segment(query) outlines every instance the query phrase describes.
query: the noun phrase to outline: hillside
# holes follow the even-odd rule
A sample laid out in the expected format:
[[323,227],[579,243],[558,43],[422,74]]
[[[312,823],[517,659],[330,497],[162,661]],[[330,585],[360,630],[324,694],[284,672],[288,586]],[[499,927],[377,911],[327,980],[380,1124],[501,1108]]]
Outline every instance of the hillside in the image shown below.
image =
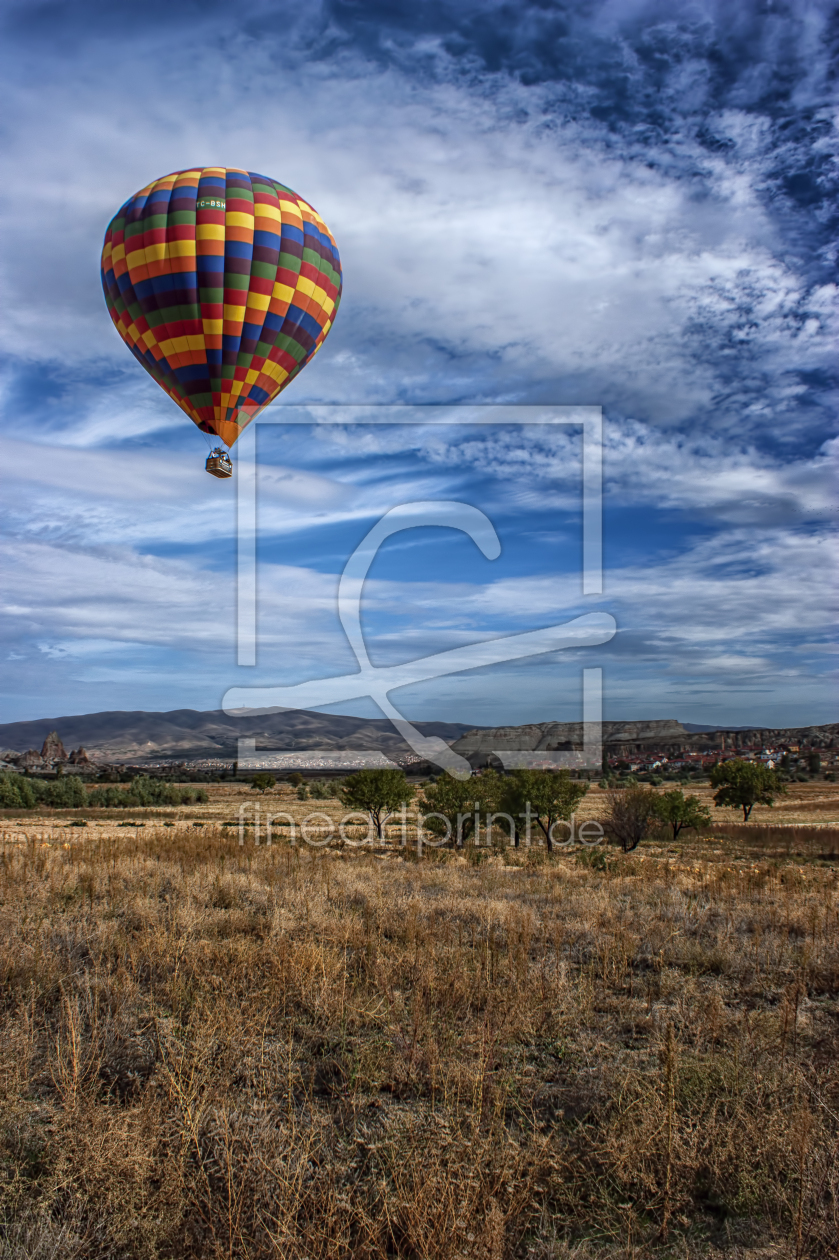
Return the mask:
[[[834,748],[839,738],[839,724],[794,728],[741,728],[693,730],[673,719],[630,722],[603,722],[603,744],[608,755],[658,753],[670,756],[681,752],[711,750],[727,751],[795,745],[804,748]],[[475,728],[454,743],[454,749],[478,765],[493,753],[507,750],[526,751],[567,751],[583,748],[583,723],[548,722],[518,727]]]
[[[370,750],[393,754],[410,751],[387,719],[371,719],[293,710],[243,717],[229,717],[222,710],[204,712],[186,709],[161,713],[140,711],[113,711],[0,724],[0,748],[24,751],[31,748],[40,749],[49,732],[56,730],[66,749],[83,746],[91,756],[112,762],[163,759],[236,758],[238,738],[254,738],[259,746],[285,750],[342,749]],[[423,734],[454,741],[471,729],[467,724],[429,722],[416,724]]]
[[[113,711],[0,724],[0,749],[40,749],[49,733],[56,730],[66,749],[82,747],[95,759],[117,762],[236,757],[238,738],[255,739],[258,748],[294,751],[353,749],[399,755],[410,751],[387,719],[369,719],[291,709],[232,718],[220,710],[204,711],[181,709],[167,712]],[[669,756],[681,751],[724,750],[797,744],[802,747],[829,748],[839,742],[839,724],[794,728],[734,728],[698,731],[673,719],[603,723],[604,744],[610,755],[662,752]],[[583,723],[545,722],[531,725],[478,728],[459,723],[416,722],[422,734],[440,736],[478,765],[492,753],[500,750],[557,751],[582,748]]]

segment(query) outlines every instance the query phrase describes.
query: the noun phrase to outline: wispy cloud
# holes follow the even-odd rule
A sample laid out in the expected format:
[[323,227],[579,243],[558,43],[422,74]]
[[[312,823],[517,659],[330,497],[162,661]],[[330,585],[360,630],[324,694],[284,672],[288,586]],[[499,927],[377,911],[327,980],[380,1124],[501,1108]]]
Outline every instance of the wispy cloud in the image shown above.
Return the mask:
[[[340,240],[347,276],[345,307],[328,348],[307,374],[310,387],[333,398],[464,393],[491,396],[550,388],[560,401],[599,401],[643,420],[672,423],[702,417],[705,425],[760,429],[768,415],[791,417],[811,386],[804,378],[829,367],[835,294],[792,256],[764,188],[778,159],[770,101],[726,109],[707,82],[692,114],[683,107],[684,77],[715,45],[698,18],[645,31],[640,10],[600,42],[601,70],[618,59],[635,110],[650,84],[643,48],[660,60],[659,127],[620,125],[620,110],[598,123],[595,109],[562,110],[546,74],[530,85],[499,70],[463,76],[464,61],[430,32],[404,32],[400,55],[370,59],[385,42],[338,40],[333,58],[312,58],[294,38],[278,67],[271,22],[258,45],[244,30],[220,47],[197,27],[188,68],[153,28],[109,58],[100,39],[78,52],[71,71],[39,82],[37,102],[12,75],[8,111],[19,120],[12,141],[4,227],[18,245],[7,260],[8,348],[27,358],[122,360],[124,351],[102,313],[95,261],[105,222],[125,196],[157,172],[187,163],[205,153],[274,170],[319,205]],[[818,7],[809,26],[788,18],[784,29],[817,46]],[[527,10],[517,32],[533,56],[536,10]],[[459,27],[477,36],[478,14],[467,10]],[[32,180],[25,154],[38,152],[40,176]],[[596,78],[596,68],[572,60],[571,68]],[[119,89],[127,77],[133,85],[130,103]],[[730,34],[719,12],[717,40]],[[561,45],[556,52],[557,74],[564,71]],[[802,155],[796,147],[785,156],[794,165]],[[426,56],[411,64],[408,49]]]
[[[639,703],[648,716],[657,701],[675,702],[683,685],[686,705],[697,686],[721,686],[750,704],[751,689],[767,689],[788,713],[803,695],[824,721],[830,720],[826,688],[836,674],[830,647],[835,616],[824,590],[836,576],[836,547],[827,535],[794,537],[781,531],[767,533],[757,548],[748,532],[736,531],[706,540],[675,558],[612,570],[601,605],[616,615],[620,631],[609,648],[561,654],[554,660],[566,687],[547,701],[573,717],[573,674],[583,663],[602,665],[609,681],[613,716],[632,716],[623,698],[644,693]],[[17,544],[1,558],[6,572],[6,648],[24,656],[21,674],[31,678],[33,654],[68,661],[79,692],[104,669],[120,669],[124,680],[144,673],[152,661],[166,674],[166,652],[189,653],[194,672],[205,677],[205,695],[216,695],[215,677],[230,679],[234,636],[234,592],[207,568],[113,551]],[[554,624],[592,605],[581,601],[578,585],[550,574],[478,582],[369,580],[365,592],[365,616],[373,660],[387,665],[497,635]],[[244,685],[292,683],[356,668],[337,615],[337,577],[297,566],[267,565],[261,570],[259,592],[260,669],[245,672]],[[457,719],[457,705],[489,722],[527,721],[535,706],[546,716],[544,661],[540,676],[534,665],[497,668],[414,689],[408,696],[415,716]]]
[[[82,675],[116,698],[157,683],[196,697],[231,662],[234,488],[205,478],[198,434],[130,358],[109,323],[99,287],[98,260],[105,223],[123,199],[154,176],[199,161],[227,162],[273,173],[314,202],[336,234],[345,266],[345,299],[330,338],[288,400],[601,403],[606,413],[607,598],[623,629],[608,649],[614,701],[636,712],[683,694],[696,704],[741,703],[732,679],[766,688],[767,708],[822,710],[823,696],[803,678],[820,676],[829,579],[823,528],[835,519],[836,136],[829,0],[763,6],[699,0],[674,12],[653,0],[604,0],[588,7],[472,2],[290,5],[281,0],[173,7],[152,0],[142,9],[28,4],[7,5],[3,94],[8,129],[0,220],[5,314],[0,402],[6,431],[7,641],[26,716],[36,696],[76,693]],[[521,573],[473,582],[438,551],[414,572],[415,547],[400,582],[371,582],[367,611],[382,654],[419,652],[442,635],[451,645],[569,607],[556,540],[572,536],[579,514],[579,436],[571,432],[460,428],[322,428],[260,434],[259,518],[266,559],[263,630],[287,672],[352,667],[333,615],[336,572],[365,524],[401,501],[450,497],[477,503],[521,541]],[[465,704],[472,714],[524,713],[543,703],[533,664],[489,686],[464,678],[408,698],[419,707]]]

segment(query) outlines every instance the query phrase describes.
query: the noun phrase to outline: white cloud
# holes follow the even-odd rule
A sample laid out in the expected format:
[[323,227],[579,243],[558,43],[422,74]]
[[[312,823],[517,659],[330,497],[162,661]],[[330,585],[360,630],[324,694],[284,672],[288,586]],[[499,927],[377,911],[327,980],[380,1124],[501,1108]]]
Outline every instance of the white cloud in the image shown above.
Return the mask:
[[[169,449],[79,449],[8,440],[3,445],[5,466],[10,479],[5,504],[7,520],[21,535],[59,537],[86,545],[130,544],[163,545],[184,548],[232,538],[236,530],[236,480],[220,482],[205,475],[200,445],[189,455]],[[258,488],[261,526],[267,532],[291,531],[333,517],[353,515],[354,487],[314,472],[271,464],[261,466]]]
[[[708,30],[729,62],[741,27],[709,0],[680,22],[634,3],[600,5],[593,34],[616,41],[609,54],[633,93],[647,91],[633,23],[662,49],[657,113],[602,126],[583,105],[602,96],[598,81],[485,72],[476,42],[459,60],[438,35],[406,26],[386,52],[347,33],[356,19],[348,10],[327,29],[281,20],[273,3],[224,22],[211,11],[191,25],[189,65],[168,25],[121,30],[93,23],[69,53],[50,25],[42,47],[7,45],[12,55],[2,87],[10,130],[3,184],[4,379],[6,522],[22,541],[7,550],[8,635],[22,676],[40,642],[39,668],[82,671],[106,681],[167,676],[174,691],[193,686],[197,671],[225,672],[232,657],[232,588],[221,543],[235,537],[235,487],[205,477],[202,445],[183,416],[133,361],[110,325],[99,288],[98,257],[106,221],[126,197],[157,174],[202,160],[274,173],[316,204],[337,236],[345,267],[345,301],[327,345],[287,399],[542,398],[606,405],[606,507],[644,506],[649,562],[611,571],[607,590],[623,629],[610,648],[613,695],[664,703],[671,686],[719,687],[730,698],[740,677],[786,704],[822,702],[801,680],[824,645],[828,543],[791,527],[831,518],[837,445],[823,442],[837,325],[837,289],[819,273],[782,183],[835,143],[835,133],[782,131],[763,101],[789,47],[799,69],[793,99],[814,118],[822,96],[824,5],[767,19],[759,66],[740,65],[732,91],[715,99]],[[292,676],[353,666],[334,616],[334,578],[294,564],[295,535],[371,518],[410,499],[463,498],[494,512],[541,513],[534,548],[544,545],[544,511],[555,511],[560,534],[579,501],[579,436],[567,433],[323,429],[310,438],[260,439],[260,531],[282,538],[288,565],[264,569],[263,624],[267,650]],[[367,600],[381,653],[412,654],[560,613],[575,601],[540,560],[540,575],[484,583],[371,583]],[[536,665],[491,686],[468,679],[446,683],[450,701],[484,708],[540,702]],[[509,64],[547,66],[553,51],[512,42]],[[697,519],[726,533],[686,544],[682,526]],[[554,20],[542,7],[527,9],[527,31]],[[183,557],[195,546],[196,560],[137,555],[141,547]],[[509,9],[497,5],[492,21],[507,30]]]
[[[620,629],[612,647],[586,652],[586,664],[604,663],[616,681],[641,667],[651,669],[657,681],[704,678],[728,685],[763,677],[791,703],[803,681],[824,671],[824,645],[830,642],[833,618],[825,603],[825,586],[835,580],[836,550],[830,539],[777,530],[766,534],[759,546],[743,531],[704,541],[679,558],[611,571],[603,599],[581,601],[576,582],[564,582],[554,574],[473,582],[367,581],[364,609],[372,655],[382,665],[498,634],[553,624],[598,605],[615,614]],[[106,665],[108,655],[124,649],[127,662],[147,649],[185,650],[222,680],[232,681],[235,588],[231,579],[183,564],[122,553],[26,544],[5,549],[7,641],[15,651],[28,642],[42,643],[45,654]],[[252,681],[295,682],[356,668],[337,618],[337,576],[289,566],[266,565],[259,576],[259,622],[262,666]],[[491,673],[497,719],[539,699],[537,677],[520,693],[517,670]],[[450,684],[480,696],[488,678],[475,673],[472,684]],[[580,653],[568,653],[555,663],[563,671]],[[794,662],[786,659],[792,641],[797,644]],[[547,664],[543,687],[556,672]]]
[[[591,144],[590,130],[569,122],[545,128],[539,91],[508,82],[491,96],[447,83],[417,84],[395,70],[381,71],[348,56],[335,65],[277,65],[271,50],[236,41],[221,53],[199,46],[188,78],[175,76],[170,52],[145,40],[111,64],[98,53],[95,78],[79,72],[39,83],[38,92],[8,84],[8,111],[18,119],[8,156],[4,236],[16,244],[6,257],[6,347],[23,358],[128,362],[104,310],[98,283],[98,253],[106,221],[126,196],[158,173],[200,160],[219,160],[271,171],[313,200],[336,234],[345,264],[345,304],[329,347],[304,377],[313,389],[391,396],[402,387],[427,391],[435,353],[489,359],[515,380],[550,379],[568,394],[558,401],[608,402],[643,418],[675,423],[700,411],[732,411],[720,398],[720,346],[731,335],[748,343],[760,371],[814,370],[828,364],[836,295],[810,291],[779,251],[776,232],[760,200],[761,162],[728,163],[693,146],[690,159],[703,172],[703,197],[679,167],[657,166]],[[759,119],[748,128],[729,110],[718,127],[740,135],[744,155],[759,144]],[[499,390],[498,370],[486,378],[488,393]],[[37,179],[24,156],[39,153]],[[130,105],[120,86],[132,80]]]
[[[707,515],[729,523],[766,525],[830,519],[837,511],[836,490],[839,455],[839,438],[826,442],[812,457],[791,459],[759,449],[742,439],[735,446],[725,434],[664,432],[651,425],[630,419],[604,424],[604,502],[607,509],[634,504]],[[468,428],[457,423],[457,407],[450,410],[452,424],[379,428],[320,428],[317,447],[325,459],[333,452],[354,459],[412,452],[425,464],[445,471],[454,483],[467,471],[496,479],[491,502],[482,502],[486,510],[551,506],[573,511],[579,507],[581,488],[581,430],[545,426]],[[480,418],[480,408],[472,408],[468,414]]]

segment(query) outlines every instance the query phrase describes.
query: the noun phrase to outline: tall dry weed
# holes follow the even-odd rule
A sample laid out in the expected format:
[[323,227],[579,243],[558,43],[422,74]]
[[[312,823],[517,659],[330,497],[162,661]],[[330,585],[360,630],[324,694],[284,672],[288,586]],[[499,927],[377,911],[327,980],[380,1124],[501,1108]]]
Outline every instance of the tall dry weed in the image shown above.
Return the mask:
[[2,1110],[0,1256],[170,1257],[413,1258],[741,1254],[836,1255],[839,1142],[835,1004],[839,983],[839,906],[833,869],[748,859],[732,846],[710,863],[699,846],[674,855],[492,856],[476,865],[452,855],[447,861],[244,846],[218,827],[196,830],[143,829],[115,841],[76,839],[65,846],[9,844],[0,857],[0,1103]]

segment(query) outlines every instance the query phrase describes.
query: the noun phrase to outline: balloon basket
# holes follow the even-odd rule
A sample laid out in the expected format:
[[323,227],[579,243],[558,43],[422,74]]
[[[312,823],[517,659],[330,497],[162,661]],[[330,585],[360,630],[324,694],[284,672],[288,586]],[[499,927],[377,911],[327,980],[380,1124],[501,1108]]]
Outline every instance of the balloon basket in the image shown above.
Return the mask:
[[207,472],[218,478],[228,478],[232,476],[233,469],[232,462],[227,452],[220,448],[215,448],[211,452],[206,461],[205,467]]

